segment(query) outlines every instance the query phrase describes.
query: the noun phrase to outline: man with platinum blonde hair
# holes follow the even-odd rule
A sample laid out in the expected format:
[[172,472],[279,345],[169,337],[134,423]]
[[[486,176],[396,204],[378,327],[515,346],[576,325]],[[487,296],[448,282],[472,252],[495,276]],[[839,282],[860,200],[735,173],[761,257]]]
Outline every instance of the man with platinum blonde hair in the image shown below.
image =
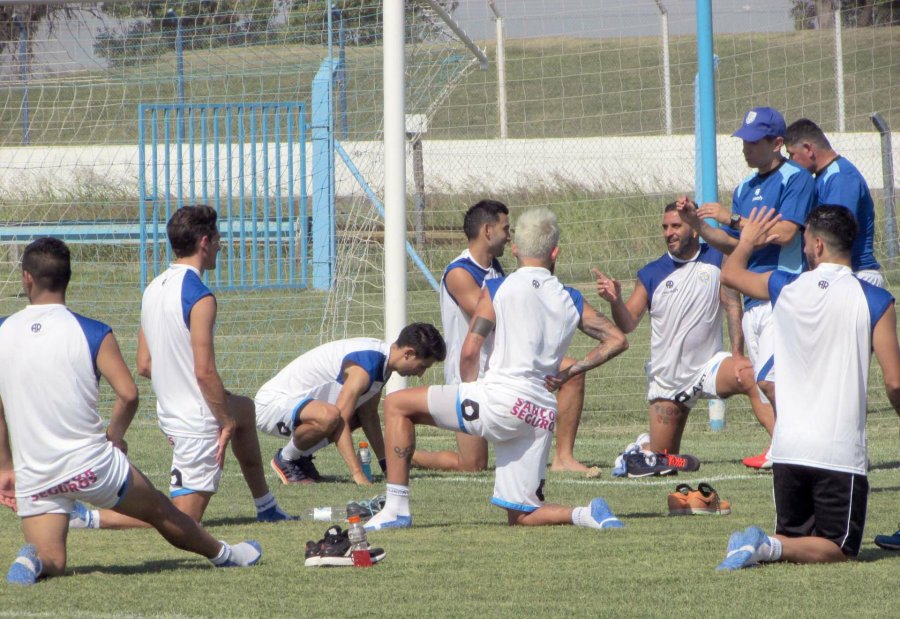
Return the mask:
[[[580,292],[564,286],[553,274],[559,251],[559,229],[555,215],[545,207],[526,211],[518,221],[512,250],[519,268],[509,276],[487,281],[475,310],[459,359],[462,384],[406,389],[390,394],[384,402],[387,466],[387,501],[384,509],[366,524],[366,529],[407,528],[413,524],[409,506],[409,467],[415,448],[415,426],[424,424],[480,436],[496,446],[495,486],[491,503],[506,510],[509,525],[573,524],[593,528],[612,528],[624,526],[602,498],[596,498],[586,507],[574,507],[544,503],[544,476],[557,416],[556,390],[567,380],[600,365],[627,349],[627,341],[619,329],[585,302]],[[586,357],[560,371],[560,365],[577,327],[599,343]],[[480,350],[486,338],[494,333],[495,343],[484,378],[478,379]]]

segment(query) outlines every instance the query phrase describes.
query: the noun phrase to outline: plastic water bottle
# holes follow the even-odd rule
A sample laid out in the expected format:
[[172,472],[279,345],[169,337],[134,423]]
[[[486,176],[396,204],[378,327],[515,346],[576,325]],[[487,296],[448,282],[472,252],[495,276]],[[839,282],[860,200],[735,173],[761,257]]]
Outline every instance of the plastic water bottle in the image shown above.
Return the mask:
[[348,535],[351,546],[351,553],[354,567],[370,567],[372,564],[367,538],[366,531],[360,520],[359,514],[354,513],[347,518],[350,524],[348,531]]
[[310,508],[301,513],[301,519],[325,522],[331,522],[345,519],[345,513],[346,507],[342,506],[333,507],[331,506],[323,506]]
[[367,442],[359,442],[359,456],[363,473],[370,482],[372,481],[371,458],[371,453]]
[[723,430],[725,427],[725,402],[720,399],[710,399],[708,402],[709,426],[710,430],[717,432]]

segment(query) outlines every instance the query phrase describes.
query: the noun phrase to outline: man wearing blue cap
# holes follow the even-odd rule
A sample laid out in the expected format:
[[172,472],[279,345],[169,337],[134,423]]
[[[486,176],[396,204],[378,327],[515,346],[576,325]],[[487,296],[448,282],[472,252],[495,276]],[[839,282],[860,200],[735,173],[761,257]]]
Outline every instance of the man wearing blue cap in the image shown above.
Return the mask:
[[[743,222],[749,217],[751,209],[765,206],[781,216],[779,222],[771,229],[772,239],[770,243],[756,249],[749,258],[748,268],[751,272],[764,273],[779,270],[798,275],[804,268],[802,241],[802,227],[815,201],[815,182],[808,170],[782,156],[786,126],[783,116],[776,110],[768,107],[756,107],[747,112],[740,128],[731,135],[743,139],[743,153],[748,166],[757,170],[734,189],[731,211],[717,203],[708,203],[699,207],[685,197],[678,202],[683,217],[709,244],[728,255],[736,247]],[[742,324],[749,354],[760,389],[774,405],[773,335],[770,303],[745,297]],[[745,459],[743,464],[756,468],[769,468],[767,451],[757,456]],[[759,420],[771,435],[775,417]],[[706,218],[715,219],[722,227],[715,227],[705,222]]]

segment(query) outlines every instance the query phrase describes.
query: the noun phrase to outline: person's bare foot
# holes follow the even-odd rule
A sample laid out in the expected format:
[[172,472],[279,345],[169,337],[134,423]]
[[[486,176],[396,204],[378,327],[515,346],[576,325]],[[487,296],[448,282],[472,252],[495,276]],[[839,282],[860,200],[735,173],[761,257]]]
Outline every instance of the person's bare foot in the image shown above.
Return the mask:
[[554,459],[551,465],[550,470],[554,472],[573,472],[584,473],[587,478],[594,478],[599,476],[601,472],[600,468],[595,466],[587,466],[576,460],[572,459],[568,460]]

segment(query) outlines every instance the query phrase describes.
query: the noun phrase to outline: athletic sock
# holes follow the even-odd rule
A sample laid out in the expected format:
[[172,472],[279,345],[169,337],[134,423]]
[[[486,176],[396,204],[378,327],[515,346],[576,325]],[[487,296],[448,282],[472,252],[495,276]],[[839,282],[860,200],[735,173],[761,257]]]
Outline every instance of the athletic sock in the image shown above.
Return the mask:
[[410,515],[409,502],[409,487],[406,485],[400,485],[387,483],[386,486],[386,501],[384,510],[393,515],[406,516]]
[[232,551],[229,544],[220,540],[221,547],[219,553],[213,558],[209,559],[212,564],[218,566],[223,566],[231,559]]
[[253,499],[258,513],[262,512],[273,507],[277,507],[277,502],[271,492],[267,492],[266,494],[258,498]]
[[284,447],[282,449],[281,455],[283,459],[292,461],[297,460],[303,456],[304,452],[300,450],[293,444],[293,440],[289,440],[288,444]]
[[597,529],[601,528],[600,523],[596,522],[591,516],[590,507],[574,507],[572,513],[572,523],[573,525]]
[[319,450],[327,446],[330,442],[328,438],[323,438],[322,440],[310,448],[305,450],[298,450],[302,456],[309,456],[313,454]]
[[778,561],[781,559],[783,551],[783,545],[780,539],[770,536],[768,538],[770,551],[767,557],[763,557],[761,561],[772,562]]

